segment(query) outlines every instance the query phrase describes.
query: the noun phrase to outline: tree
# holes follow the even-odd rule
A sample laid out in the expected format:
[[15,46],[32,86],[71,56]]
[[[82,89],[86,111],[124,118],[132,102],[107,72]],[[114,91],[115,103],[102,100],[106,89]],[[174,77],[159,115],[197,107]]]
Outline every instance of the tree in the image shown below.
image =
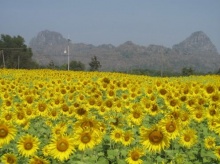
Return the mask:
[[82,71],[85,70],[85,66],[82,62],[78,61],[71,61],[69,67],[70,65],[70,70],[78,71]]
[[184,67],[182,70],[182,75],[185,76],[189,76],[194,74],[194,71],[191,67],[189,68]]
[[3,64],[3,62],[5,62],[6,69],[7,68],[30,68],[37,67],[36,63],[32,61],[32,50],[29,48],[24,44],[25,40],[20,36],[12,37],[9,35],[1,35],[0,42],[0,49],[3,53],[1,56],[3,58],[3,55],[4,53],[4,60],[3,59],[0,60],[0,66],[4,65]]
[[219,74],[220,76],[220,67],[216,73],[217,74]]
[[98,71],[99,69],[100,67],[101,69],[101,65],[99,61],[98,61],[96,56],[95,56],[91,58],[91,62],[89,63],[90,67],[90,71]]
[[55,64],[54,64],[53,60],[51,60],[48,65],[47,67],[50,69],[54,69],[55,68]]

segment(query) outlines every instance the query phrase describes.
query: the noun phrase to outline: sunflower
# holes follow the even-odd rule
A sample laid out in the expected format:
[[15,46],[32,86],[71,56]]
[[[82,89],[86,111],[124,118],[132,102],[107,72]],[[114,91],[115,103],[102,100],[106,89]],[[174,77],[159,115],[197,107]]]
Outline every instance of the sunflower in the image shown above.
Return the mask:
[[84,151],[86,149],[90,149],[94,148],[95,145],[99,144],[102,140],[102,139],[101,135],[100,135],[96,133],[83,131],[78,131],[75,136],[74,139],[74,140],[78,146],[78,149],[82,151]]
[[49,149],[49,145],[45,145],[42,150],[42,152],[45,157],[49,156],[50,150]]
[[143,162],[144,161],[140,158],[144,155],[144,153],[142,149],[138,147],[134,147],[133,149],[129,151],[128,156],[126,159],[126,160],[128,163],[129,164],[142,164]]
[[26,115],[23,109],[19,109],[17,110],[16,110],[15,114],[16,120],[15,118],[15,122],[19,125],[23,124],[26,120]]
[[117,142],[122,142],[123,136],[123,130],[118,128],[116,128],[113,130],[112,131],[110,135],[110,137],[114,142],[119,143]]
[[89,111],[88,107],[87,109],[85,105],[80,105],[80,106],[74,109],[74,115],[77,119],[81,119],[87,116],[88,114],[88,109]]
[[107,108],[111,109],[113,107],[115,102],[114,103],[114,99],[106,99],[103,103],[103,105]]
[[220,119],[209,119],[208,122],[208,127],[210,131],[214,131],[217,132],[217,131],[220,127]]
[[69,159],[70,155],[75,151],[75,144],[74,146],[75,141],[72,137],[65,135],[60,135],[60,136],[52,138],[51,143],[47,146],[48,152],[49,150],[49,155],[50,155],[54,158],[60,160],[62,163],[65,160]]
[[58,107],[59,108],[62,104],[64,101],[63,97],[62,99],[63,96],[61,96],[58,94],[53,98],[52,98],[51,102],[51,106],[56,107]]
[[120,99],[116,98],[113,100],[115,100],[114,103],[114,105],[112,109],[110,110],[114,110],[113,111],[118,113],[122,112],[123,106],[124,105],[122,101]]
[[177,121],[180,119],[181,110],[179,109],[173,109],[169,111],[168,116],[171,116],[169,117]]
[[148,111],[151,116],[155,116],[161,112],[161,111],[156,101],[154,102],[152,102],[152,104],[149,111]]
[[189,129],[184,130],[183,133],[180,134],[180,138],[179,143],[183,146],[187,148],[191,148],[197,141],[197,137],[196,132],[194,129],[187,128]]
[[25,99],[27,104],[30,105],[32,105],[34,101],[35,98],[34,95],[24,95],[24,99]]
[[203,121],[205,117],[204,114],[204,110],[202,109],[196,109],[191,112],[192,113],[191,117],[192,115],[192,119],[193,119],[197,122],[199,123]]
[[166,95],[169,91],[168,89],[170,88],[165,88],[165,86],[162,86],[158,88],[158,92],[161,97],[165,97]]
[[128,120],[130,120],[133,124],[138,125],[140,125],[141,124],[144,117],[144,113],[142,112],[144,112],[141,107],[140,105],[134,104],[130,110],[130,112],[128,116]]
[[214,153],[219,161],[220,159],[220,146],[217,146],[214,151]]
[[208,84],[204,87],[206,95],[208,96],[212,94],[216,91],[217,88],[212,84]]
[[207,136],[204,140],[204,142],[206,149],[209,149],[207,150],[215,148],[216,144],[215,142],[215,138],[211,136]]
[[175,139],[179,134],[181,128],[178,121],[172,118],[168,117],[163,119],[159,122],[159,126],[163,128],[167,133],[169,133],[171,139]]
[[100,107],[97,107],[98,113],[99,115],[103,116],[104,115],[109,111],[111,110],[102,104]]
[[206,115],[205,116],[209,119],[215,119],[219,117],[220,111],[216,109],[218,109],[218,107],[214,106],[209,107],[206,111]]
[[210,96],[210,101],[214,103],[216,103],[220,101],[220,95],[218,91],[217,91]]
[[24,108],[24,111],[25,115],[28,119],[32,119],[36,117],[36,111],[32,109],[32,108],[27,106],[27,107]]
[[131,144],[132,142],[133,140],[134,142],[134,133],[133,135],[132,131],[126,131],[123,133],[122,140],[123,141],[121,141],[124,146],[127,146]]
[[18,150],[21,155],[26,157],[33,156],[37,151],[39,147],[39,145],[40,143],[38,138],[34,136],[28,134],[26,135],[21,137],[19,141],[18,140],[18,144],[17,146]]
[[152,104],[152,102],[147,98],[145,97],[141,99],[140,103],[145,112],[149,112],[150,108],[151,110]]
[[12,140],[15,138],[16,134],[16,128],[12,125],[4,121],[0,120],[0,148],[1,146],[2,145],[7,144]]
[[179,118],[181,126],[184,127],[188,125],[189,125],[190,121],[191,121],[191,117],[188,111],[182,110],[180,112],[180,117],[179,115],[180,120]]
[[110,122],[110,126],[114,129],[117,128],[121,128],[124,124],[125,126],[125,122],[126,120],[122,117],[112,114],[113,115],[107,115],[103,118],[107,121]]
[[111,99],[116,97],[116,91],[113,89],[110,89],[106,90],[106,93],[107,99]]
[[159,152],[164,149],[170,146],[170,139],[169,135],[164,129],[159,126],[156,126],[156,125],[149,129],[144,127],[141,127],[140,130],[140,135],[141,141],[140,141],[143,146],[147,149],[152,152]]
[[13,112],[11,111],[10,111],[6,110],[8,111],[4,110],[3,109],[1,118],[5,118],[3,119],[7,122],[11,122],[10,123],[14,120],[15,116]]
[[57,120],[59,118],[60,114],[59,109],[54,107],[55,108],[50,107],[52,108],[49,108],[48,113],[49,118],[52,120]]
[[37,156],[35,156],[31,158],[29,162],[29,164],[50,164],[50,162],[48,160],[41,158]]
[[170,99],[166,99],[166,101],[165,101],[168,108],[170,109],[174,109],[174,110],[179,108],[180,104],[180,100],[176,98],[172,98]]
[[10,153],[7,153],[3,155],[2,156],[1,158],[3,163],[6,164],[16,164],[17,162],[17,158],[14,154]]
[[59,122],[61,123],[57,123],[52,129],[52,134],[55,136],[64,135],[62,134],[66,133],[67,129],[67,124],[63,122]]
[[99,129],[99,127],[100,123],[94,118],[86,118],[88,117],[84,118],[78,121],[74,124],[75,129],[77,129],[81,128],[81,130],[85,131],[94,132],[94,131],[98,133]]
[[39,101],[37,105],[37,114],[41,116],[46,116],[47,114],[47,107],[48,109],[46,102],[42,101]]

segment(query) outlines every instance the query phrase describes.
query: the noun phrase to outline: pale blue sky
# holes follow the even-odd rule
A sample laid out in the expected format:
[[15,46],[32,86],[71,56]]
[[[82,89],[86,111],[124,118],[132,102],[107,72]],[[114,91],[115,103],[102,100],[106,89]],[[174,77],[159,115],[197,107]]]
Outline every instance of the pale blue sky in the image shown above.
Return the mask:
[[21,35],[25,39],[28,45],[31,38],[37,35],[37,33],[43,30],[49,30],[59,32],[66,38],[69,36],[73,43],[84,43],[97,45],[104,44],[112,44],[116,46],[129,40],[139,45],[147,46],[150,44],[156,44],[171,47],[175,44],[180,42],[190,35],[192,33],[196,31],[202,31],[207,34],[220,52],[220,0],[0,0],[0,34]]

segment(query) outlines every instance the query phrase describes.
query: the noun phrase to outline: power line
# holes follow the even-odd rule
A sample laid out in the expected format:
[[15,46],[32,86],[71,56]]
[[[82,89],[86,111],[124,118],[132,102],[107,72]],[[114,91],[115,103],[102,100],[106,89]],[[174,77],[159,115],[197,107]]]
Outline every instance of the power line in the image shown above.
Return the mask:
[[[24,48],[0,48],[1,49],[1,53],[3,58],[3,67],[5,68],[6,67],[5,63],[4,50],[17,50],[26,49]],[[18,55],[18,68],[19,70],[20,56],[20,55]]]

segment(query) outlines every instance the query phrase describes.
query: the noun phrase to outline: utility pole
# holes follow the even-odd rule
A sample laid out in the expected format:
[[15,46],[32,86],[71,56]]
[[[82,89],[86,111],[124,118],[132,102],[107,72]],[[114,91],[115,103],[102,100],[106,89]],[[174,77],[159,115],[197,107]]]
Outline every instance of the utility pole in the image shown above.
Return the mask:
[[66,49],[64,50],[64,54],[68,53],[67,54],[67,58],[68,62],[67,60],[68,64],[68,72],[69,70],[69,57],[70,55],[69,44],[71,40],[69,38],[68,41],[67,52]]
[[70,54],[69,49],[69,45],[70,39],[68,39],[68,72],[69,70],[69,56]]
[[3,60],[3,68],[5,68],[5,62],[4,55],[4,51],[2,49],[1,52]]
[[[3,59],[3,66],[5,69],[6,65],[5,64],[4,51],[5,50],[20,50],[24,48],[2,48],[1,52]],[[18,55],[18,62],[17,60],[18,64],[18,68],[19,70],[20,60],[20,55]],[[3,49],[4,49],[4,50],[3,50]]]

